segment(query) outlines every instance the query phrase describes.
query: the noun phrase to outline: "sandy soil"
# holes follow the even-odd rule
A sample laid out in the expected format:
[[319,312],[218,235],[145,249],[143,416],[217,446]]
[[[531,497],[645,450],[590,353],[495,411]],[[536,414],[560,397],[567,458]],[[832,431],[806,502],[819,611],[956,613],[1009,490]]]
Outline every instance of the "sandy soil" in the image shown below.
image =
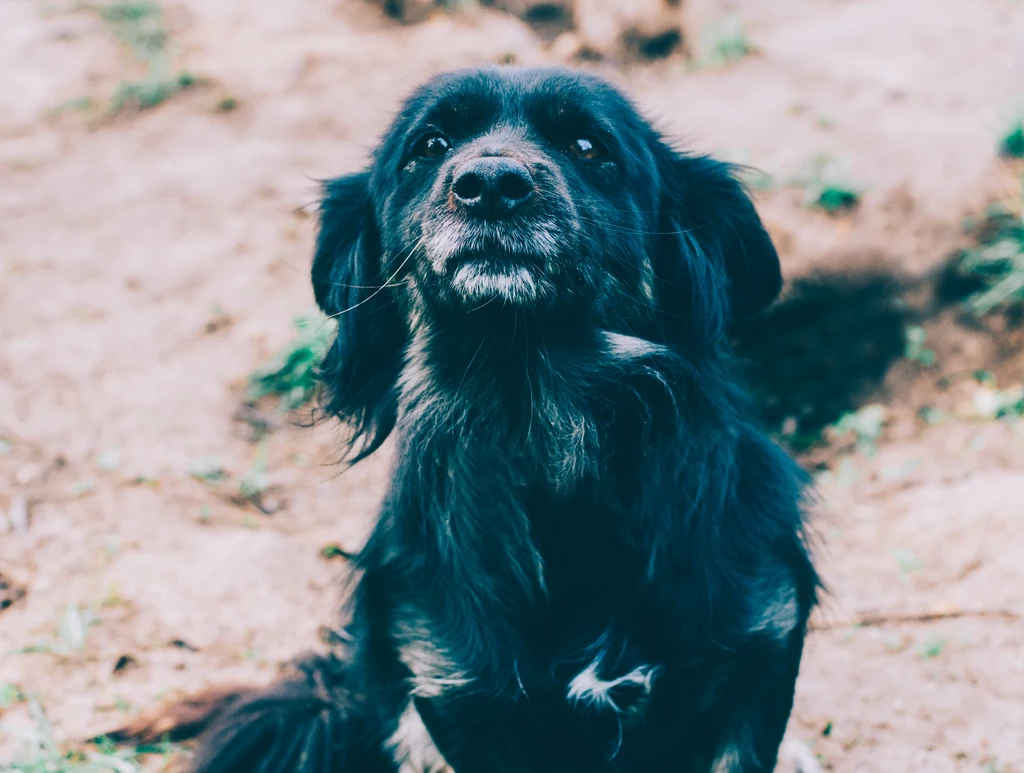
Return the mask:
[[[70,3],[6,0],[0,12],[0,409],[0,508],[15,524],[0,539],[0,589],[15,602],[0,611],[0,680],[40,697],[60,739],[98,733],[167,695],[225,681],[270,679],[277,662],[315,644],[319,625],[331,622],[344,563],[318,557],[324,543],[358,546],[374,513],[386,456],[340,476],[332,465],[339,429],[283,425],[265,439],[272,485],[284,507],[270,517],[228,498],[258,453],[237,413],[246,374],[290,337],[290,318],[311,304],[308,271],[316,179],[355,169],[410,85],[443,68],[508,58],[528,63],[554,60],[528,28],[507,16],[480,10],[400,28],[357,0],[167,2],[175,60],[207,80],[151,111],[108,119],[57,108],[85,95],[106,98],[136,67],[95,13]],[[822,566],[832,591],[809,643],[792,727],[834,771],[1024,771],[1024,432],[1020,425],[958,417],[931,427],[913,417],[923,403],[954,408],[971,395],[968,383],[936,391],[937,375],[982,366],[1019,381],[1022,361],[990,362],[994,346],[944,320],[932,326],[938,369],[900,363],[881,393],[892,419],[875,455],[832,452],[822,483]],[[802,208],[799,192],[785,187],[761,196],[761,209],[784,251],[787,272],[882,263],[922,272],[962,243],[960,219],[1013,180],[993,154],[996,131],[1024,81],[1024,6],[1011,0],[688,0],[692,28],[732,10],[744,17],[758,53],[723,70],[691,71],[679,57],[605,74],[627,87],[664,128],[690,144],[758,165],[784,184],[815,152],[835,153],[868,192],[855,214],[834,219]],[[216,489],[187,473],[197,457],[218,457],[229,477]],[[80,638],[69,624],[68,606],[96,617]],[[28,723],[23,704],[0,711],[12,727]],[[0,761],[15,746],[0,729]]]

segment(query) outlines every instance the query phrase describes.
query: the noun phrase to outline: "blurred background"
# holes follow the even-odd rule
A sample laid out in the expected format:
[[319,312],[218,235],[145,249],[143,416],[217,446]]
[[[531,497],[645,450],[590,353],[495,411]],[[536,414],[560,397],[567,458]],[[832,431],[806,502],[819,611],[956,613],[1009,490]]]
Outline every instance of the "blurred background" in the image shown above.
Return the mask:
[[173,764],[175,747],[121,751],[79,743],[165,698],[214,684],[269,681],[279,662],[313,646],[335,620],[347,556],[364,538],[380,495],[388,452],[346,473],[334,464],[343,430],[330,422],[309,427],[314,369],[332,332],[312,307],[309,270],[318,180],[358,169],[404,94],[434,72],[469,64],[569,64],[604,74],[627,90],[659,127],[688,146],[740,162],[783,257],[788,290],[773,311],[734,335],[768,426],[818,480],[822,568],[831,590],[810,637],[791,728],[833,771],[1024,771],[1024,231],[1021,214],[1024,131],[1024,3],[1016,0],[223,0],[1,1],[0,6],[0,645],[0,771],[157,771]]

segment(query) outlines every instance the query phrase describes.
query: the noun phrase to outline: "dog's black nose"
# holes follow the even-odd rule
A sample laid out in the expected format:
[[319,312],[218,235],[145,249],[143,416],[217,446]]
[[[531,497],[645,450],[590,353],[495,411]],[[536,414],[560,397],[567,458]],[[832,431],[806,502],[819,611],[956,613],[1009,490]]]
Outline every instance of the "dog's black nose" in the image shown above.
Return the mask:
[[465,165],[456,175],[452,185],[452,191],[458,204],[472,212],[486,218],[496,218],[511,214],[531,197],[534,191],[534,183],[529,171],[522,163],[505,157],[486,156],[474,160]]

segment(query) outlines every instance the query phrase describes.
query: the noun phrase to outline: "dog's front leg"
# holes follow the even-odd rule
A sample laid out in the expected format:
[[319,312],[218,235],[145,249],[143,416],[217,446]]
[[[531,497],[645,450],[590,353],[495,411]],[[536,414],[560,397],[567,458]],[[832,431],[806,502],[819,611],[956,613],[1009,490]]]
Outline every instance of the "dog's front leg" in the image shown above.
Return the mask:
[[727,689],[735,698],[736,708],[724,730],[709,773],[820,773],[820,769],[810,750],[794,741],[782,743],[791,709],[802,649],[802,635],[793,635],[786,643],[784,651],[776,653],[772,660],[744,670],[748,680],[730,685]]

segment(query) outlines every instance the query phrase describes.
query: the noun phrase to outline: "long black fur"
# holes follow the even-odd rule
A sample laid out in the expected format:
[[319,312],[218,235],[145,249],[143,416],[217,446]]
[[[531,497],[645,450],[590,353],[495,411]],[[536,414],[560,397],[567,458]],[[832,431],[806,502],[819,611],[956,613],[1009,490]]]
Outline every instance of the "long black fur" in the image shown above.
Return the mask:
[[[313,272],[316,299],[340,325],[324,369],[330,411],[352,425],[351,458],[360,459],[394,437],[395,465],[376,528],[361,555],[345,649],[305,662],[296,678],[230,707],[207,733],[195,767],[201,773],[370,771],[543,772],[675,770],[736,773],[772,770],[791,706],[808,616],[819,585],[804,538],[804,478],[795,464],[756,429],[727,339],[731,318],[756,313],[774,300],[782,282],[777,254],[745,192],[726,164],[672,150],[618,91],[592,76],[566,71],[505,68],[457,72],[436,78],[410,97],[374,155],[369,171],[327,182]],[[453,193],[453,181],[482,158],[508,160],[535,188],[513,212],[482,216]]]

